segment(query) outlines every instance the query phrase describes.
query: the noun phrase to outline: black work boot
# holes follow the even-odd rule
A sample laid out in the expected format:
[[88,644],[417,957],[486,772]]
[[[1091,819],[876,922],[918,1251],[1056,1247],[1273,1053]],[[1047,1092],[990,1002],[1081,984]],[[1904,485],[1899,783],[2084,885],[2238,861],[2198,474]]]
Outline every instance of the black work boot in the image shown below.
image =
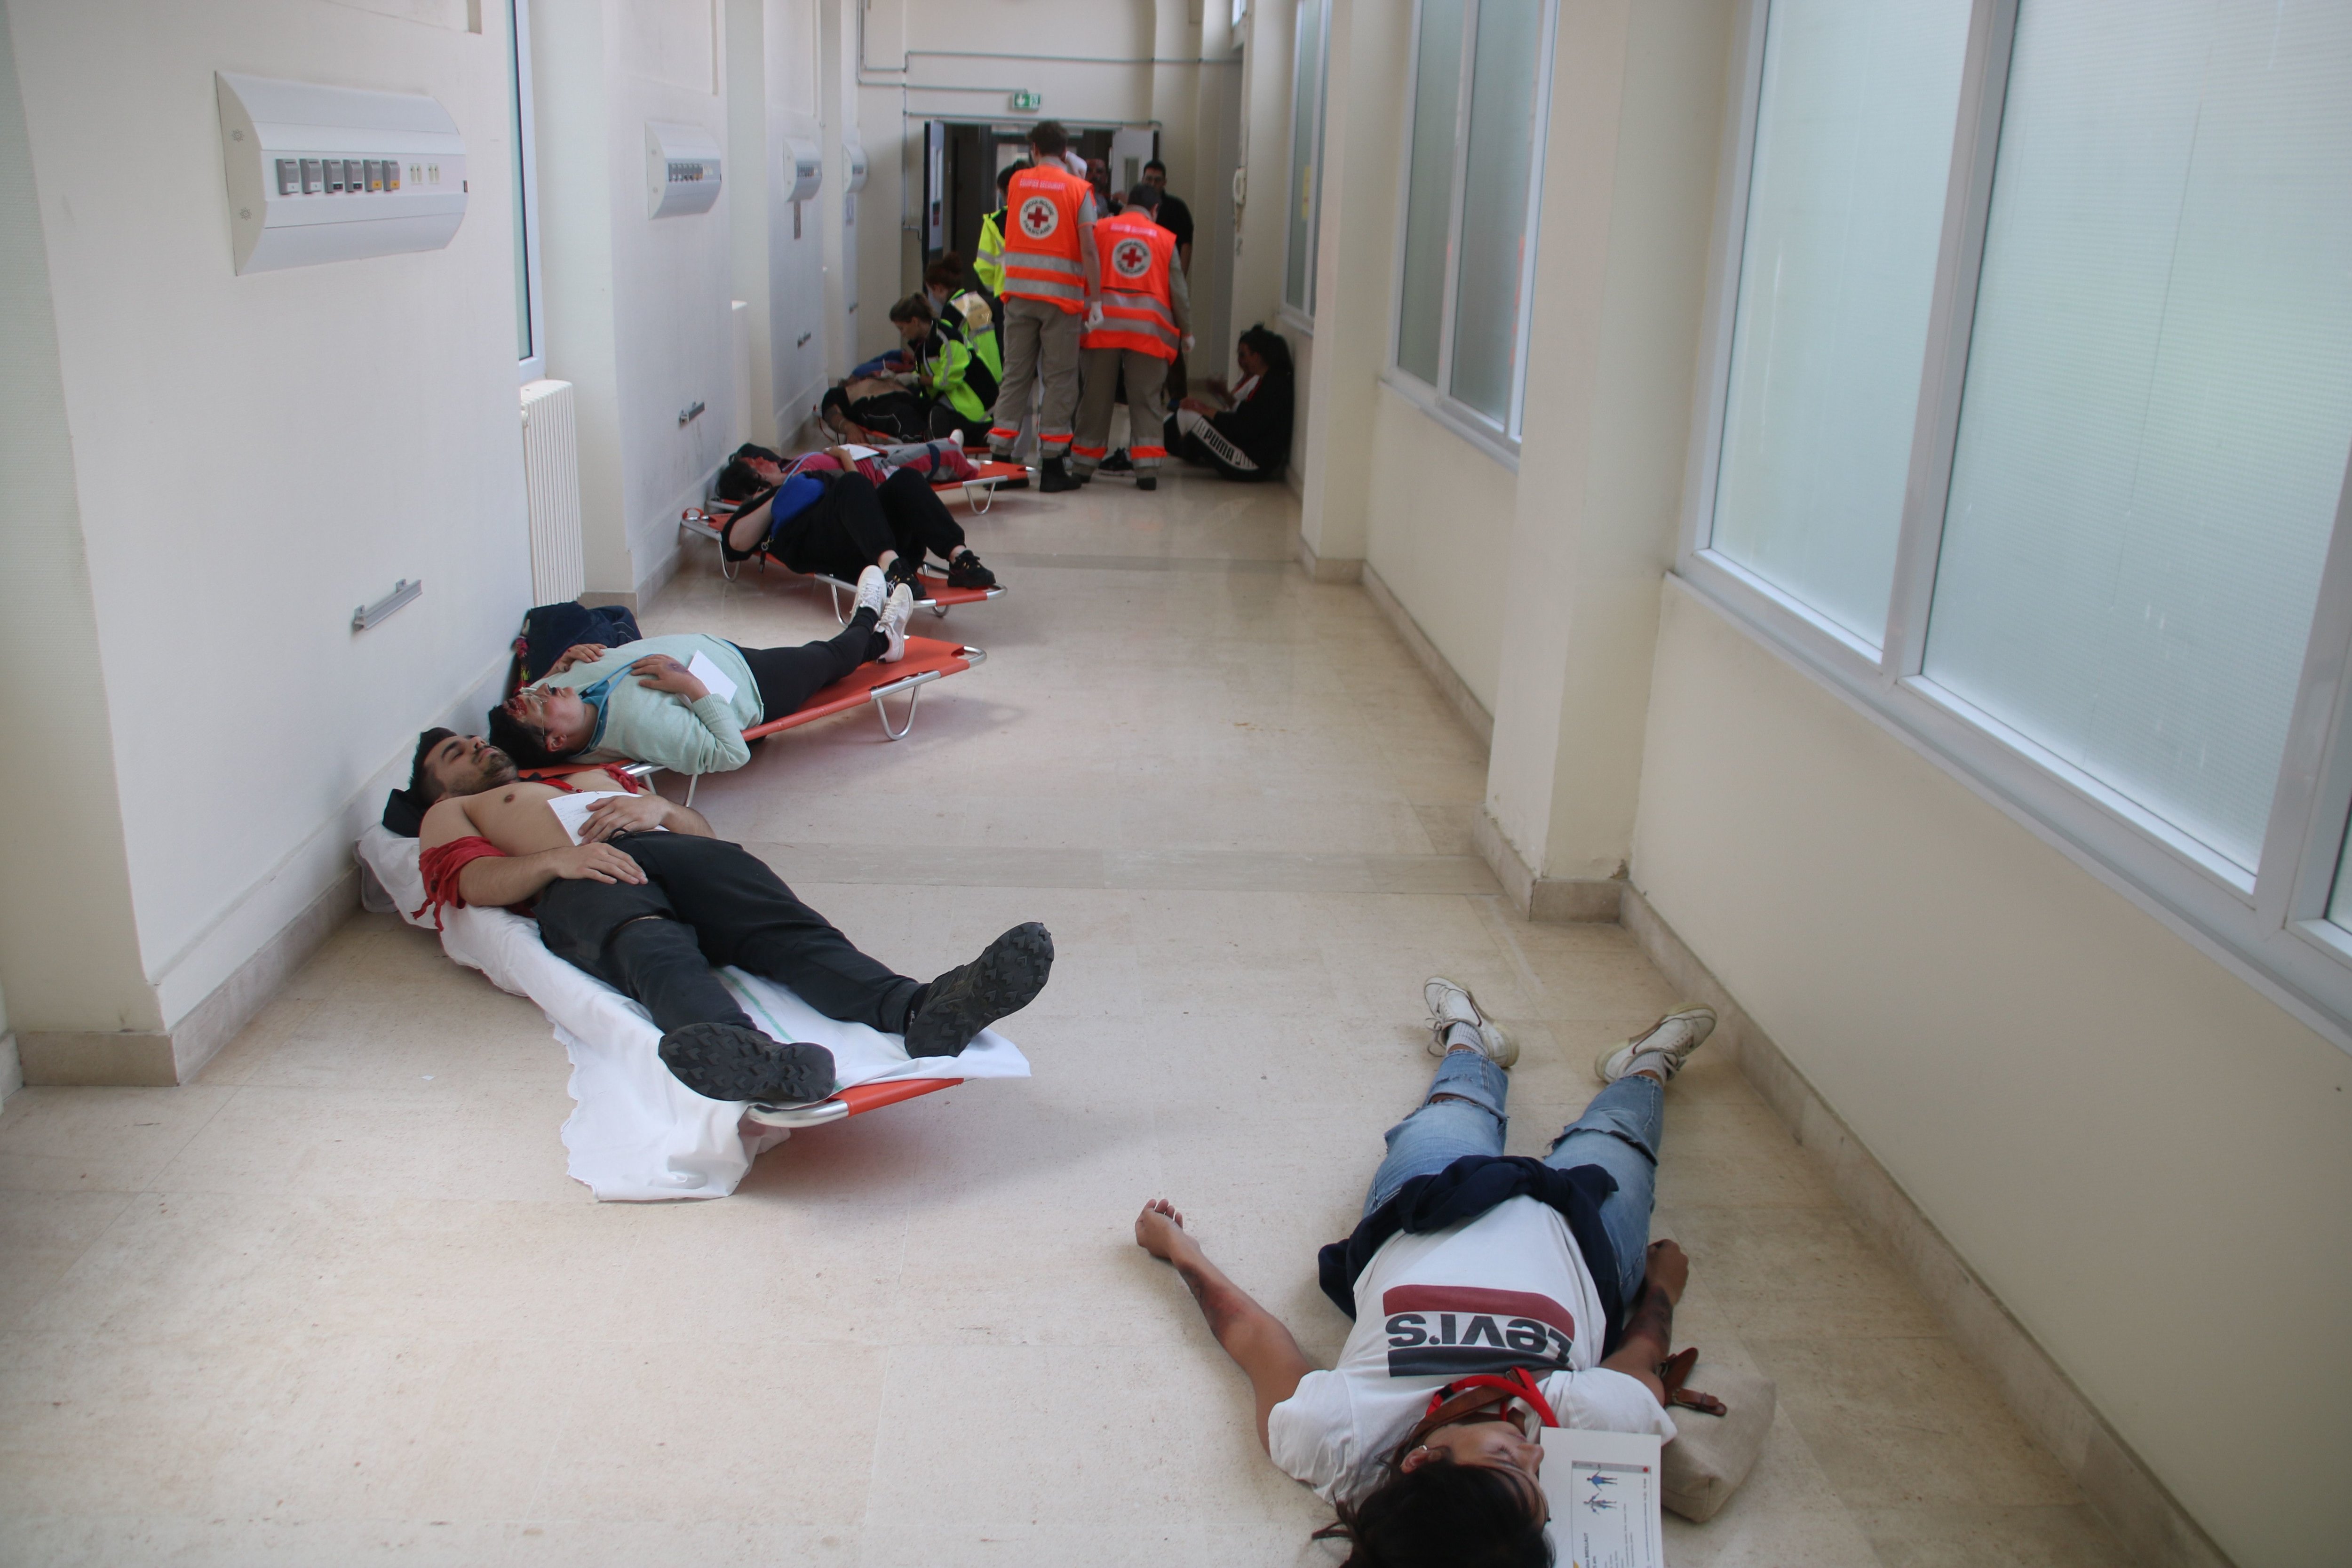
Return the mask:
[[1067,474],[1063,458],[1054,457],[1044,460],[1039,488],[1041,493],[1055,493],[1079,489],[1082,481]]
[[835,1065],[830,1050],[812,1043],[778,1043],[756,1030],[728,1023],[696,1023],[670,1031],[660,1040],[658,1055],[681,1083],[706,1098],[727,1101],[807,1102],[823,1099],[834,1091]]
[[925,988],[904,1032],[908,1057],[959,1056],[971,1040],[992,1023],[1029,1005],[1046,984],[1055,954],[1050,933],[1042,923],[1027,922],[1001,934],[974,961],[941,974]]

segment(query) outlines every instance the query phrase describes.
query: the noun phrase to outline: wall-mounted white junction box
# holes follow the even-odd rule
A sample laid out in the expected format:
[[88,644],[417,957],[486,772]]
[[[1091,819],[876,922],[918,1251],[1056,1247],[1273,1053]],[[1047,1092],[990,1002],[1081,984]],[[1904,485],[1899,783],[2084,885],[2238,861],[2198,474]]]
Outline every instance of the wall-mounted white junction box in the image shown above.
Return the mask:
[[236,272],[241,274],[444,247],[458,230],[467,201],[465,145],[449,113],[429,96],[342,88],[220,72],[215,78]]
[[645,123],[649,217],[657,218],[704,213],[713,207],[721,189],[721,150],[717,141],[698,125],[650,120]]

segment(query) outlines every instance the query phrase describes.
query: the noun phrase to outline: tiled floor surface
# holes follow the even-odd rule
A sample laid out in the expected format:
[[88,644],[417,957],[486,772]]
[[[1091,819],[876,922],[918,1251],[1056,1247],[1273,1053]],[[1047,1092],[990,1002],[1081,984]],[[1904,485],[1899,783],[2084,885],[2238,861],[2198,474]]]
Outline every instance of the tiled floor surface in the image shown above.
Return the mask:
[[[1008,496],[971,533],[1013,592],[937,627],[989,648],[986,667],[931,690],[912,740],[888,745],[863,713],[769,743],[697,803],[881,958],[929,975],[1019,919],[1048,921],[1061,953],[1052,987],[1009,1027],[1035,1063],[1034,1081],[971,1086],[796,1136],[716,1203],[600,1206],[563,1174],[564,1061],[536,1009],[446,962],[428,935],[373,916],[348,923],[194,1086],[158,1090],[27,1089],[0,1111],[0,1562],[11,1563],[1327,1564],[1337,1555],[1306,1537],[1327,1516],[1257,1452],[1244,1394],[1178,1282],[1129,1240],[1142,1198],[1175,1198],[1215,1256],[1328,1357],[1345,1325],[1312,1286],[1314,1247],[1347,1230],[1387,1126],[1422,1089],[1419,983],[1435,972],[1466,982],[1523,1040],[1511,1147],[1534,1151],[1589,1098],[1591,1057],[1675,1000],[1620,929],[1529,925],[1507,913],[1466,840],[1485,774],[1480,752],[1360,589],[1309,584],[1287,560],[1296,515],[1286,492],[1185,477],[1149,498],[1106,479],[1078,497]],[[1670,1094],[1659,1221],[1696,1258],[1683,1336],[1779,1379],[1782,1413],[1757,1474],[1713,1524],[1670,1525],[1676,1564],[2110,1565],[2122,1561],[2056,1465],[2029,1440],[1727,1061],[1702,1055]],[[772,644],[830,632],[824,605],[772,575],[726,584],[699,545],[646,624]]]

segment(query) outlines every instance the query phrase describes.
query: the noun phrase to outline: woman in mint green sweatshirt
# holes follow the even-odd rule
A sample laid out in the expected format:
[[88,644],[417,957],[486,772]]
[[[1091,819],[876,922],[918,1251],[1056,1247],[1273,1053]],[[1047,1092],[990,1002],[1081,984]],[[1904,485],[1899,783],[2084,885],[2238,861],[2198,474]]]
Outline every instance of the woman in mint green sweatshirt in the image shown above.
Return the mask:
[[688,774],[731,771],[749,761],[742,731],[797,710],[812,695],[870,659],[902,659],[913,595],[904,585],[886,596],[879,569],[869,569],[872,584],[860,582],[858,609],[835,638],[792,647],[752,649],[702,634],[672,634],[611,648],[587,644],[570,649],[543,679],[520,689],[488,716],[489,738],[521,767],[546,767],[568,762],[637,761]]

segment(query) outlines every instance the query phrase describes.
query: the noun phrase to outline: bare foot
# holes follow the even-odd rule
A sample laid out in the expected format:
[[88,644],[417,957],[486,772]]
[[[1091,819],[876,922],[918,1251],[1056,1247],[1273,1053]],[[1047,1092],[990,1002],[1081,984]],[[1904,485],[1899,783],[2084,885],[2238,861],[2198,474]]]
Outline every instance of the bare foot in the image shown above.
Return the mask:
[[1153,1199],[1147,1203],[1136,1222],[1135,1230],[1137,1244],[1152,1256],[1164,1261],[1177,1262],[1179,1255],[1197,1250],[1197,1244],[1183,1228],[1183,1216],[1165,1199]]

